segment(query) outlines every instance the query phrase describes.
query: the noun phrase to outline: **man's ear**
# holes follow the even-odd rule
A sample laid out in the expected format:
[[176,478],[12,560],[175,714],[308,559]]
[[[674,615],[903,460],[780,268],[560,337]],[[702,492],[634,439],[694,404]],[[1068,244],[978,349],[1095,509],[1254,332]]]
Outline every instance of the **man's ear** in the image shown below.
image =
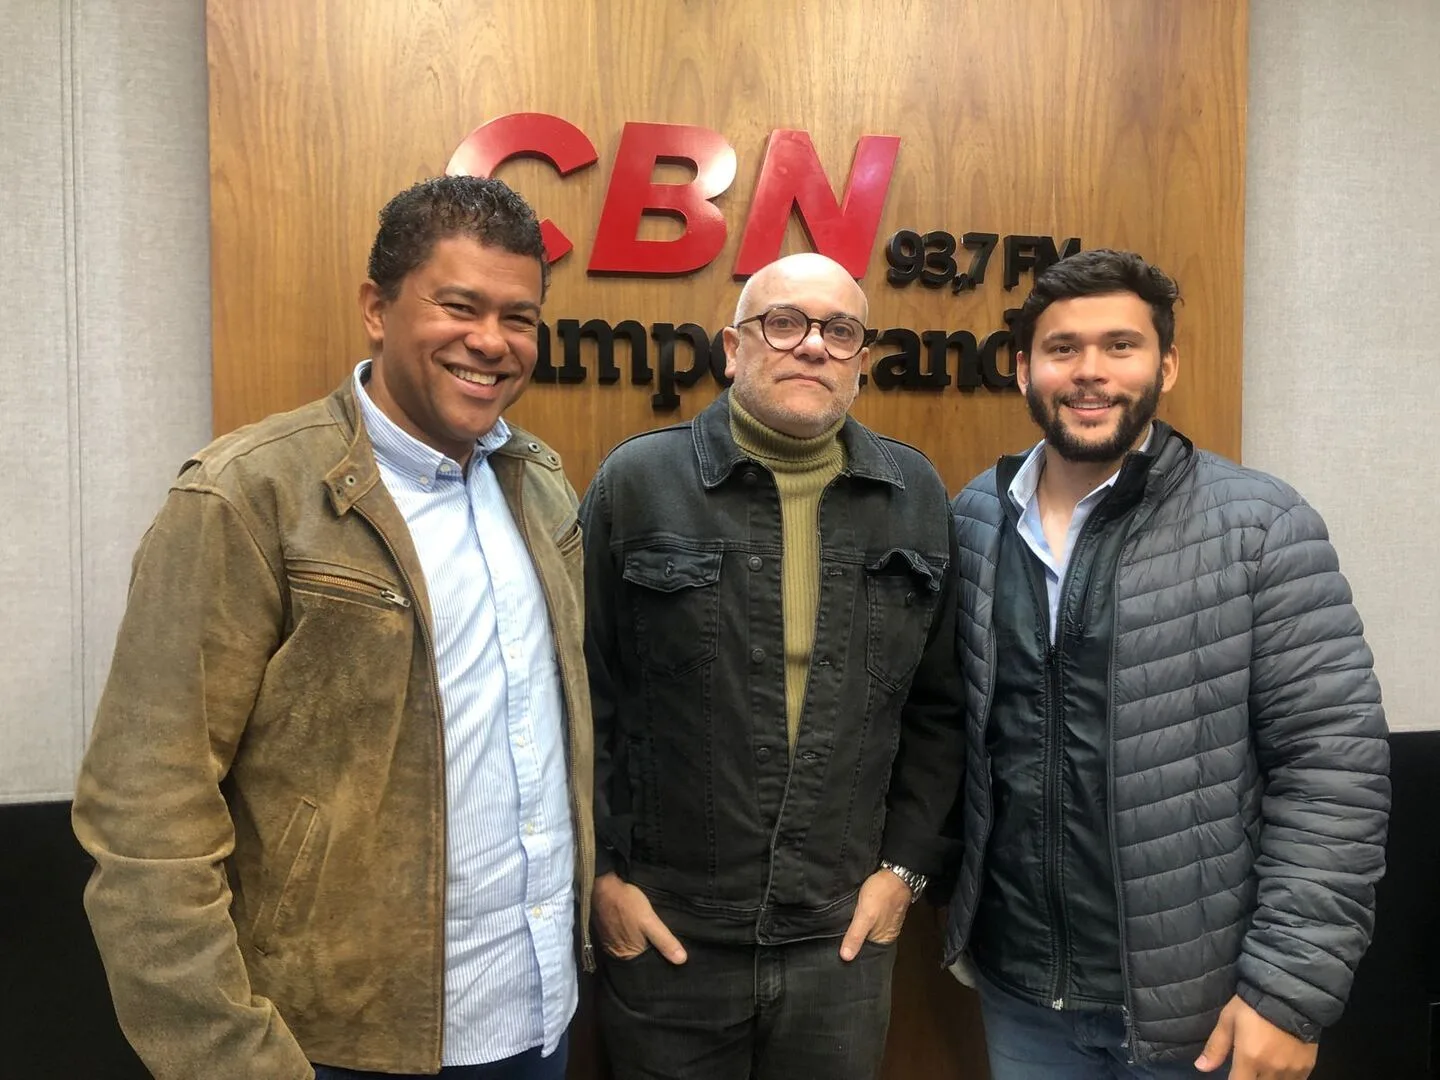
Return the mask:
[[1028,353],[1018,351],[1015,355],[1015,371],[1017,386],[1022,395],[1028,392],[1028,388],[1030,381],[1030,367]]
[[737,330],[732,326],[726,326],[722,331],[722,342],[726,359],[724,375],[733,380],[736,370],[736,354],[738,347],[739,335]]
[[1168,393],[1178,381],[1179,363],[1178,349],[1173,345],[1162,355],[1161,364],[1161,372],[1162,378],[1161,389],[1162,393]]
[[371,280],[367,280],[360,285],[359,300],[362,318],[367,337],[372,347],[378,347],[384,341],[384,314],[387,303],[381,294],[379,287]]
[[857,395],[862,388],[860,380],[862,375],[868,371],[869,365],[869,347],[867,346],[861,349],[856,358],[857,362],[855,377]]

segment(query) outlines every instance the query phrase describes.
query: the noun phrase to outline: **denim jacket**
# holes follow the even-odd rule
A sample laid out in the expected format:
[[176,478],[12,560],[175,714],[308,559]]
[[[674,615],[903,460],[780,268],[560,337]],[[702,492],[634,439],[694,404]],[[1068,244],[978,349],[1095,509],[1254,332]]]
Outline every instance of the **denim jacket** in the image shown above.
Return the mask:
[[[76,833],[97,864],[85,901],[123,1030],[157,1080],[204,1077],[309,1080],[311,1059],[341,1061],[364,1070],[415,1074],[439,1070],[443,1027],[446,806],[442,716],[424,577],[403,518],[384,486],[348,380],[329,398],[226,435],[187,462],[136,556],[128,604],[73,805]],[[593,872],[590,711],[581,637],[582,558],[574,495],[553,451],[519,430],[490,460],[535,565],[549,608],[564,696],[576,847],[577,927],[586,927]]]
[[630,438],[605,460],[580,506],[586,546],[586,647],[596,728],[598,871],[614,870],[644,890],[675,932],[705,940],[774,943],[842,933],[852,915],[858,888],[883,857],[921,872],[937,873],[950,849],[949,825],[963,767],[962,690],[953,656],[955,562],[945,487],[924,455],[847,419],[840,432],[848,464],[822,495],[819,507],[820,591],[809,679],[793,757],[787,739],[781,578],[782,532],[780,500],[771,473],[734,444],[726,394],[691,422]]

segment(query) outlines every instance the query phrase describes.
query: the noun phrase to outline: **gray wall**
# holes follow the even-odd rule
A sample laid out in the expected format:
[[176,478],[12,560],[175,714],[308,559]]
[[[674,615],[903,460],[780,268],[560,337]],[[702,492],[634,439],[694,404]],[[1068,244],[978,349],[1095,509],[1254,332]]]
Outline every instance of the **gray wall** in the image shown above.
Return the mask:
[[1392,730],[1440,730],[1437,690],[1428,679],[1440,672],[1440,559],[1426,553],[1440,529],[1440,501],[1429,457],[1440,412],[1440,82],[1440,0],[1389,0],[1371,5],[1328,0],[1251,0],[1246,197],[1243,455],[1245,462],[1275,473],[1297,486],[1327,519],[1374,648]]
[[13,305],[0,348],[0,592],[0,801],[20,802],[69,797],[122,608],[130,557],[179,462],[209,437],[208,165],[203,3],[199,0],[0,0],[5,52],[0,75],[0,293]]
[[[0,645],[0,803],[68,798],[123,604],[129,559],[177,464],[209,435],[208,176],[203,2],[193,0],[0,0],[6,57],[0,75],[0,292],[16,303],[0,349],[0,552]],[[1422,682],[1440,652],[1440,573],[1422,548],[1440,527],[1421,421],[1440,414],[1440,200],[1440,82],[1430,73],[1440,50],[1440,1],[1398,0],[1367,7],[1340,0],[1252,0],[1247,197],[1244,457],[1296,484],[1327,516],[1374,644],[1394,728],[1440,729]]]

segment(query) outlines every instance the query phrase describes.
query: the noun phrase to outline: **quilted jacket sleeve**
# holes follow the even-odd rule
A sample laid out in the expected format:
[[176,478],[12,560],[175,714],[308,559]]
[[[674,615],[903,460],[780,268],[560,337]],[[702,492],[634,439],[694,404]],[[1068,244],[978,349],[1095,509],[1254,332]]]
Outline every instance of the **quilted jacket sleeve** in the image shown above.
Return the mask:
[[1390,794],[1387,731],[1372,659],[1359,618],[1321,517],[1299,498],[1269,526],[1254,579],[1250,719],[1258,760],[1265,779],[1257,872],[1259,883],[1257,909],[1240,957],[1238,995],[1274,1024],[1311,1042],[1341,1015],[1357,964],[1372,934],[1375,886],[1382,874]]

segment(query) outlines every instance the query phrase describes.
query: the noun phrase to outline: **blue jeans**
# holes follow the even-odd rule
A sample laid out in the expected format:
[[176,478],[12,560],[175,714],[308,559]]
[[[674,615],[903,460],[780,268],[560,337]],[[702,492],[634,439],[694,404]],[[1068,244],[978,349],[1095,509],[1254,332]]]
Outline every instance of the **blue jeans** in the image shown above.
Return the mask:
[[[562,1037],[554,1053],[543,1058],[538,1047],[512,1057],[488,1064],[443,1067],[438,1075],[441,1080],[564,1080],[568,1055],[568,1033]],[[397,1074],[366,1072],[318,1064],[314,1066],[317,1080],[434,1080],[435,1074]]]
[[1221,1080],[1229,1074],[1228,1066],[1206,1075],[1193,1068],[1192,1061],[1154,1066],[1128,1064],[1125,1026],[1120,1007],[1059,1011],[1026,1002],[992,984],[982,976],[978,982],[992,1080],[1174,1080],[1207,1078]]

